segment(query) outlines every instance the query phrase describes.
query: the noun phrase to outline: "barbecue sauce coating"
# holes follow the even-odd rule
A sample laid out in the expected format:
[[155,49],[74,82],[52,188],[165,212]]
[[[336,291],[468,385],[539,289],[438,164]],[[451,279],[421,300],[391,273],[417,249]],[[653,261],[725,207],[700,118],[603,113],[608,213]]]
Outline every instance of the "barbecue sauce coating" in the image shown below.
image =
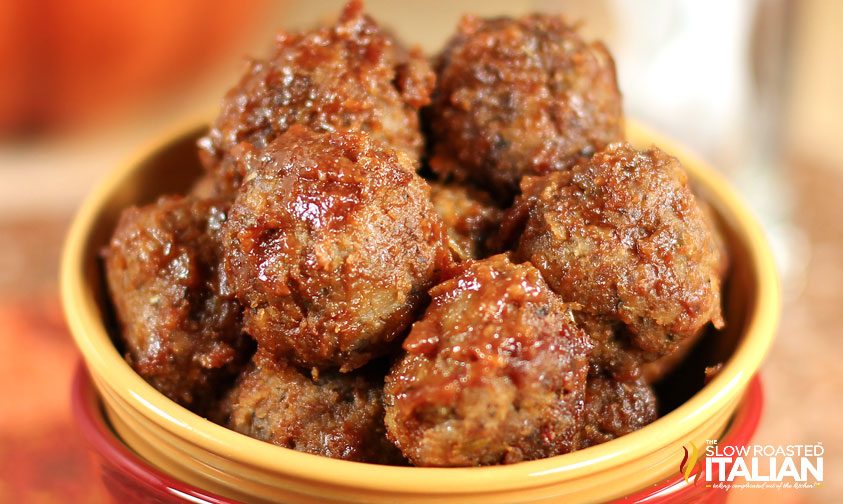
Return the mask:
[[296,125],[266,148],[243,158],[249,172],[233,204],[224,230],[225,266],[236,293],[245,308],[245,328],[263,350],[304,367],[354,369],[390,349],[422,309],[429,289],[451,262],[443,224],[431,205],[428,185],[410,169],[412,162],[405,154],[359,132],[319,134]]
[[461,180],[469,179],[492,190],[500,197],[508,198],[517,192],[521,177],[566,169],[580,159],[623,137],[621,96],[617,84],[613,59],[603,44],[584,42],[574,28],[558,16],[535,14],[517,19],[504,18],[490,19],[465,17],[437,63],[437,83],[430,115],[434,149],[430,165],[437,174]]
[[315,378],[293,366],[273,358],[267,358],[258,353],[251,368],[244,372],[221,406],[226,426],[248,436],[280,446],[322,456],[353,461],[388,464],[403,464],[404,460],[399,451],[386,439],[383,419],[382,378],[357,372],[345,374],[331,372],[321,373]]
[[265,60],[253,60],[238,84],[227,93],[222,102],[221,110],[210,131],[199,143],[202,162],[215,176],[218,192],[230,195],[242,181],[244,165],[235,162],[240,155],[238,147],[243,141],[260,150],[295,123],[319,132],[333,132],[343,130],[362,130],[404,152],[416,163],[424,143],[419,127],[418,110],[429,103],[435,77],[427,61],[418,49],[407,51],[363,12],[361,1],[350,1],[334,25],[300,33],[281,33],[276,36],[274,52]]
[[485,192],[463,185],[432,182],[431,187],[431,195],[433,206],[443,221],[448,235],[450,246],[454,254],[459,261],[484,258],[488,255],[487,239],[491,237],[497,230],[503,217],[503,211],[496,206],[494,200]]
[[710,322],[717,328],[722,327],[720,288],[722,265],[719,250],[707,221],[687,185],[686,176],[678,160],[655,148],[640,152],[625,144],[615,144],[568,171],[527,179],[522,184],[523,193],[508,216],[507,229],[523,228],[514,255],[519,261],[532,261],[555,292],[568,302],[578,304],[578,320],[596,342],[595,361],[617,371],[616,361],[630,360],[624,351],[646,362],[674,352],[681,341],[697,334]]
[[104,252],[106,277],[119,323],[127,361],[146,381],[179,404],[201,413],[220,396],[219,387],[236,373],[248,358],[247,339],[241,334],[240,315],[242,309],[231,294],[224,271],[219,266],[220,255],[219,232],[226,219],[227,205],[217,201],[173,196],[161,198],[155,203],[140,208],[132,207],[123,211],[109,245]]
[[573,323],[569,309],[547,286],[536,269],[528,264],[514,265],[503,255],[464,265],[464,272],[431,289],[432,302],[423,316],[413,327],[403,346],[405,353],[387,376],[385,385],[386,423],[388,436],[415,466],[473,466],[512,463],[557,455],[575,450],[578,440],[588,365],[589,338]]

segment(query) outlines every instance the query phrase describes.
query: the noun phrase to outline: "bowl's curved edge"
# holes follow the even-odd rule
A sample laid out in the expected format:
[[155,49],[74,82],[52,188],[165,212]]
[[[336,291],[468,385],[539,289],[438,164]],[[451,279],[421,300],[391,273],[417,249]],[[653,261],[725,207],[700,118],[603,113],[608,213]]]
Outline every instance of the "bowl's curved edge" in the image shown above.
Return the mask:
[[[94,387],[84,362],[80,362],[77,366],[72,385],[71,402],[75,423],[86,441],[101,463],[119,471],[112,478],[121,479],[121,490],[132,494],[133,487],[140,492],[153,492],[168,500],[220,504],[234,502],[175,479],[152,466],[127,447],[107,423]],[[759,376],[755,374],[727,430],[720,439],[721,445],[742,446],[748,444],[758,427],[763,407],[763,388]],[[672,477],[629,495],[617,501],[631,503],[644,502],[651,503],[668,502],[679,497],[699,497],[706,492],[717,491],[685,482],[681,474]]]

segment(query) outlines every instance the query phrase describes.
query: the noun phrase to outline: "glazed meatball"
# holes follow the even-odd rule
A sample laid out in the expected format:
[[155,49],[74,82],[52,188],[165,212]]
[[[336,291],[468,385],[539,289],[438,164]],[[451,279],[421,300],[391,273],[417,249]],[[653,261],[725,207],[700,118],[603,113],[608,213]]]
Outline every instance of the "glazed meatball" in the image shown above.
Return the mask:
[[686,176],[678,160],[655,148],[639,152],[627,144],[615,144],[569,171],[526,179],[522,185],[523,194],[512,210],[513,220],[524,219],[524,229],[516,246],[515,257],[521,261],[530,261],[539,269],[553,290],[568,302],[579,305],[585,325],[608,327],[612,330],[589,330],[596,343],[595,358],[599,360],[627,347],[646,361],[672,353],[681,341],[699,333],[710,321],[718,328],[723,326],[720,298],[719,252],[704,216],[687,186]]
[[518,19],[480,19],[466,16],[437,63],[438,78],[430,118],[435,148],[431,166],[435,172],[461,180],[471,179],[504,197],[516,193],[522,175],[536,175],[568,168],[578,160],[623,137],[621,96],[617,85],[613,59],[602,43],[585,43],[572,26],[559,17],[537,14]]
[[202,163],[216,175],[220,193],[229,193],[238,186],[243,176],[241,169],[244,165],[236,163],[240,142],[247,142],[259,149],[266,147],[276,137],[294,124],[302,124],[316,131],[362,130],[405,152],[416,162],[423,146],[423,140],[419,128],[418,109],[429,102],[435,77],[428,63],[418,49],[407,51],[362,11],[361,1],[350,1],[335,25],[301,33],[281,33],[276,38],[274,51],[267,59],[252,61],[238,84],[223,99],[221,110],[208,135],[199,142]]
[[606,442],[637,430],[653,422],[657,417],[657,401],[652,389],[642,378],[629,382],[621,382],[605,375],[593,375],[588,377],[585,399],[585,412],[582,432],[578,448],[584,448]]
[[262,357],[260,353],[255,358],[253,366],[243,374],[222,404],[226,427],[248,436],[280,446],[308,453],[346,460],[399,465],[403,460],[398,450],[386,439],[383,418],[382,381],[359,373],[342,374],[334,373],[321,373],[315,378],[282,361]]
[[697,334],[689,337],[679,342],[676,349],[670,353],[651,362],[646,362],[641,365],[640,369],[641,371],[640,375],[648,384],[654,384],[659,382],[683,363],[706,332],[702,331]]
[[403,151],[393,149],[361,132],[320,134],[296,125],[269,145],[266,150],[245,157],[249,172],[233,204],[224,231],[225,264],[238,297],[245,306],[244,322],[246,331],[256,339],[259,347],[304,367],[354,369],[388,350],[423,307],[427,291],[451,263],[444,226],[432,206],[428,185],[409,168],[413,163]]
[[442,219],[446,229],[452,251],[459,260],[478,259],[484,257],[487,251],[486,241],[497,229],[502,219],[503,211],[496,207],[491,197],[485,192],[462,185],[453,184],[431,183],[431,195],[434,208]]
[[[641,374],[647,383],[653,384],[660,381],[675,369],[685,360],[704,334],[704,330],[679,342],[676,350],[654,361],[645,363],[641,367]],[[697,201],[714,239],[712,243],[715,247],[720,260],[717,266],[716,270],[722,286],[729,268],[729,255],[725,237],[714,210],[707,202],[696,195]]]
[[529,264],[513,265],[503,254],[463,266],[465,271],[433,288],[431,304],[421,319],[415,323],[403,346],[406,353],[387,375],[385,389],[387,435],[415,466],[474,466],[516,462],[558,455],[576,449],[588,366],[589,339],[574,323],[569,309],[547,286],[536,269]]
[[243,355],[248,345],[241,333],[240,306],[232,296],[224,274],[219,267],[220,253],[219,232],[226,219],[227,206],[220,202],[178,197],[163,197],[153,204],[140,208],[129,208],[123,212],[109,245],[104,252],[106,276],[117,318],[122,329],[121,334],[127,360],[142,377],[171,399],[200,413],[218,396],[221,384],[233,375],[248,357]]

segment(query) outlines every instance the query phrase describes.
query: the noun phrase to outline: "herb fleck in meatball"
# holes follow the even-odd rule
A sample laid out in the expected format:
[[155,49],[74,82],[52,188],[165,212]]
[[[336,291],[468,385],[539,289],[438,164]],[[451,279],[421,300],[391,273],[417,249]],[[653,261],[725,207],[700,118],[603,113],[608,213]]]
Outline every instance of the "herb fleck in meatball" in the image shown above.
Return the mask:
[[224,273],[219,266],[220,255],[219,232],[226,219],[227,205],[213,201],[178,197],[163,197],[153,204],[140,208],[132,207],[123,212],[109,245],[104,252],[106,274],[128,361],[143,378],[168,397],[200,413],[220,395],[219,388],[226,378],[231,378],[245,359],[246,339],[241,335],[240,306],[232,296]]
[[226,267],[238,296],[245,308],[245,330],[257,340],[259,348],[306,367],[354,369],[390,349],[392,342],[407,329],[425,302],[427,290],[436,283],[442,271],[451,265],[443,224],[431,205],[428,185],[408,167],[413,163],[405,154],[359,132],[319,134],[302,127],[293,127],[263,150],[245,157],[249,172],[233,204],[224,232]]
[[438,78],[431,113],[431,127],[435,149],[431,164],[435,172],[461,180],[472,179],[506,198],[516,192],[523,175],[536,175],[568,168],[580,158],[623,138],[621,96],[617,85],[613,59],[602,43],[585,43],[572,26],[559,17],[535,14],[518,19],[501,18],[493,19],[463,18],[456,35],[445,49],[437,65]]
[[653,422],[657,417],[657,404],[655,395],[651,387],[642,379],[624,383],[603,375],[590,375],[587,382],[585,398],[585,416],[578,449],[580,449],[606,442],[637,430]]
[[387,375],[385,389],[387,435],[416,466],[477,466],[530,460],[566,453],[576,448],[580,424],[588,364],[589,343],[586,335],[575,326],[568,308],[547,286],[536,269],[529,264],[513,265],[503,254],[466,265],[464,272],[431,289],[432,302],[423,317],[415,323],[403,346],[406,352]]
[[[407,51],[363,12],[361,1],[350,1],[335,25],[301,33],[282,33],[277,36],[273,53],[265,60],[253,60],[238,85],[229,91],[223,100],[221,110],[209,133],[199,143],[203,164],[215,174],[219,192],[229,193],[240,184],[244,165],[236,163],[240,142],[247,142],[261,150],[276,137],[294,124],[302,124],[315,131],[362,130],[405,152],[416,162],[424,144],[419,128],[418,110],[429,102],[435,76],[420,50]],[[414,163],[407,168],[416,169]]]
[[450,246],[454,253],[460,260],[477,259],[484,257],[487,251],[486,241],[497,229],[502,219],[503,211],[495,206],[494,202],[487,193],[466,186],[453,184],[431,183],[431,195],[434,208],[442,219],[448,234]]
[[[640,152],[625,144],[615,144],[569,171],[526,179],[522,185],[523,193],[508,217],[508,228],[520,219],[524,227],[514,253],[518,260],[532,262],[541,272],[552,289],[566,301],[579,305],[583,321],[596,343],[595,360],[603,362],[626,359],[615,352],[629,351],[648,361],[672,353],[681,341],[695,335],[711,321],[718,328],[723,326],[720,302],[720,255],[707,222],[688,187],[685,174],[678,160],[655,148]],[[602,325],[613,330],[595,330]]]
[[404,461],[399,451],[386,439],[383,419],[382,384],[378,379],[359,373],[343,374],[321,373],[315,378],[286,363],[262,357],[259,353],[254,360],[253,366],[242,375],[221,406],[227,427],[248,436],[280,446],[318,455],[347,460],[388,464],[400,464]]

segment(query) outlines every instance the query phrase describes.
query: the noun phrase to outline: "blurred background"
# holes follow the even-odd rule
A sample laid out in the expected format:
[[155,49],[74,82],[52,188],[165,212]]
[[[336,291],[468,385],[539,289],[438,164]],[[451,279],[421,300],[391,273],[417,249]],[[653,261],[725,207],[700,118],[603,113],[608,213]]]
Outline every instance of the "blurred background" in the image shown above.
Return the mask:
[[[768,397],[757,443],[823,443],[826,448],[826,483],[819,489],[780,493],[751,490],[730,494],[732,502],[826,502],[843,500],[843,434],[837,425],[843,420],[843,374],[838,363],[843,332],[843,59],[843,2],[832,0],[535,0],[500,0],[403,2],[368,0],[369,13],[433,55],[451,33],[460,14],[515,15],[535,10],[561,13],[581,22],[586,37],[603,39],[615,55],[627,114],[679,140],[726,174],[756,211],[774,247],[783,280],[784,306],[779,335],[762,372]],[[210,120],[224,91],[238,79],[246,55],[265,55],[277,30],[305,28],[336,15],[343,1],[215,0],[120,2],[109,0],[46,0],[39,2],[0,1],[0,287],[0,388],[6,413],[0,417],[0,502],[105,501],[104,493],[90,467],[69,415],[69,382],[78,357],[64,326],[57,298],[57,268],[62,239],[76,206],[98,180],[147,142],[191,120]]]

